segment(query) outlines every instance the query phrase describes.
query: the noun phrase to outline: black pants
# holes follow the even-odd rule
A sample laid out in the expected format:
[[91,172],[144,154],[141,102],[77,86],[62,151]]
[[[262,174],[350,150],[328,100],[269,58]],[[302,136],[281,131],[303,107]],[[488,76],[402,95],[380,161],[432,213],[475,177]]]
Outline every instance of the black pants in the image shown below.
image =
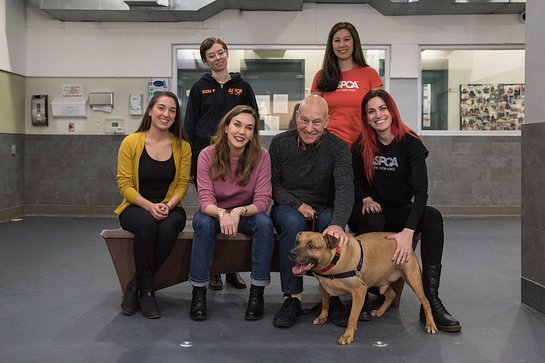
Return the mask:
[[[362,214],[362,203],[355,204],[348,224],[350,228],[356,235],[369,232],[387,231],[392,232],[399,232],[403,230],[412,206],[385,209],[380,213]],[[440,264],[442,258],[444,239],[443,219],[441,213],[436,209],[427,205],[419,223],[414,233],[421,233],[421,256],[423,264]]]
[[173,208],[166,219],[158,221],[146,210],[135,205],[130,205],[119,215],[119,220],[122,228],[134,233],[134,247],[133,245],[136,273],[136,282],[139,289],[149,289],[153,288],[153,278],[154,274],[164,262],[169,255],[173,248],[179,233],[184,229],[186,222],[186,213],[184,209],[179,207]]

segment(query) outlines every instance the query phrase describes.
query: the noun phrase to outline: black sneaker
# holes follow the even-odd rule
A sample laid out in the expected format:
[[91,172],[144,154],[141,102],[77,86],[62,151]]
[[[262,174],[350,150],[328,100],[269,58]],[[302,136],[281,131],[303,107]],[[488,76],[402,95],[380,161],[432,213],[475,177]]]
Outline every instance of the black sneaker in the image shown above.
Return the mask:
[[298,316],[302,315],[302,309],[301,302],[298,298],[292,297],[287,297],[284,301],[280,309],[277,313],[273,319],[273,325],[277,327],[290,327],[294,325]]
[[369,321],[373,319],[373,317],[371,314],[372,310],[376,310],[384,303],[385,299],[384,295],[378,294],[378,290],[377,293],[378,295],[369,292],[369,289],[366,295],[365,301],[359,316],[358,321]]
[[341,327],[346,327],[348,323],[348,317],[349,313],[338,296],[330,296],[329,301],[330,304],[328,313],[329,319],[334,325]]

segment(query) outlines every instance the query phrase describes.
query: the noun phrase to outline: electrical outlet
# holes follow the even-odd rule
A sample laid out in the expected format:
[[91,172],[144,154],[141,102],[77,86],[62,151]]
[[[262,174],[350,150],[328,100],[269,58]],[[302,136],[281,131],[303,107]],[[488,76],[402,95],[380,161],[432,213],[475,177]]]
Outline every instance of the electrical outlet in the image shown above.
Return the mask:
[[95,131],[98,132],[102,132],[103,130],[101,121],[97,121],[96,124]]

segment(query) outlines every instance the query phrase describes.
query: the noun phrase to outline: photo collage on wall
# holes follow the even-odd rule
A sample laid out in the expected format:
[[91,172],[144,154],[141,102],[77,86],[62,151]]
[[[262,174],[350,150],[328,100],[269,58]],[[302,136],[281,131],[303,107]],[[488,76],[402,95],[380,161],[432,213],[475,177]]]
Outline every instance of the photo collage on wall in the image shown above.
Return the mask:
[[490,84],[460,84],[460,114],[461,130],[520,130],[524,120],[524,98],[525,84],[512,84],[492,83]]

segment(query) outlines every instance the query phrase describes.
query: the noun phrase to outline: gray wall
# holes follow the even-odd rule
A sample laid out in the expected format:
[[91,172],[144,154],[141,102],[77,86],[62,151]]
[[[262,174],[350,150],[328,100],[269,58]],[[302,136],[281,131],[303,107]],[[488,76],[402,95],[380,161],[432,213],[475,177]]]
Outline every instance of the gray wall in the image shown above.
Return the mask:
[[427,160],[429,177],[429,203],[438,206],[446,214],[484,214],[511,215],[520,213],[520,199],[521,195],[520,166],[521,149],[519,136],[424,136],[423,141],[430,152]]
[[545,45],[543,41],[545,34],[545,24],[542,19],[545,15],[545,3],[541,0],[528,0],[526,7],[527,11],[526,58],[526,113],[525,124],[522,129],[522,188],[521,203],[522,207],[521,222],[522,239],[521,244],[521,298],[522,302],[545,314],[545,212],[545,201],[544,183],[545,179],[545,104],[543,100],[543,94],[545,90],[545,74],[544,69]]
[[545,270],[544,266],[545,256],[545,214],[544,210],[545,200],[545,190],[544,186],[545,176],[545,149],[543,140],[545,140],[545,123],[524,125],[522,133],[523,140],[522,153],[522,194],[521,198],[522,210],[522,218],[521,228],[522,232],[521,249],[521,267],[522,271],[521,286],[522,302],[540,311],[545,314]]
[[[75,135],[25,135],[23,144],[21,136],[7,135],[0,139],[3,144],[11,144],[14,140],[19,142],[18,153],[15,158],[2,156],[2,178],[6,180],[7,189],[0,189],[1,209],[25,204],[25,215],[112,215],[114,207],[121,201],[116,184],[116,168],[117,150],[123,136]],[[427,136],[422,138],[430,151],[428,163],[430,185],[429,192],[429,203],[438,206],[445,214],[518,214],[520,206],[520,136],[478,136],[472,137],[450,136]],[[197,207],[195,191],[191,186],[184,203],[189,213],[193,213]],[[261,137],[263,145],[269,146],[271,136]]]
[[115,205],[119,203],[120,199],[116,184],[116,171],[117,151],[123,136],[38,135],[37,135],[26,135],[25,141],[24,196],[26,214],[44,214],[48,215],[67,214],[84,215],[111,214]]
[[[21,215],[24,203],[24,166],[25,144],[25,136],[18,134],[0,134],[0,214],[0,221],[12,217]],[[12,155],[12,145],[15,145],[16,149],[15,155]]]

